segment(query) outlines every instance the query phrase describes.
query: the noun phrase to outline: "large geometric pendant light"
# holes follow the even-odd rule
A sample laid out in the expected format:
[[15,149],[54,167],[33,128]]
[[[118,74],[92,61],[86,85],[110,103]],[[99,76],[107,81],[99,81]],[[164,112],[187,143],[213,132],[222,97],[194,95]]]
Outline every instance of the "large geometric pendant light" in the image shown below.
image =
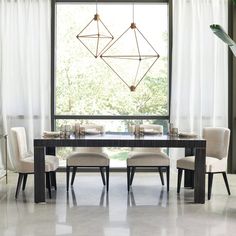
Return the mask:
[[96,3],[96,13],[92,19],[90,21],[82,30],[76,37],[87,49],[96,59],[104,50],[110,43],[114,38],[113,36],[108,29],[101,19],[100,15],[98,13],[97,0]]
[[140,83],[146,76],[157,60],[160,56],[159,55],[154,48],[139,29],[134,22],[134,3],[133,6],[133,21],[129,27],[109,46],[108,46],[100,56],[101,58],[107,65],[118,77],[131,91],[135,91],[137,87]]

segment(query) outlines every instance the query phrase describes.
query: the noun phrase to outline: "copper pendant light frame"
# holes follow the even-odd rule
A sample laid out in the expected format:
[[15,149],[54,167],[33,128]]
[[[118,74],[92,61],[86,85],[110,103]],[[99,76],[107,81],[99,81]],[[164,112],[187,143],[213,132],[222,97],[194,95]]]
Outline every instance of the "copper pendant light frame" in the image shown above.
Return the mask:
[[[135,23],[134,22],[134,2],[133,4],[133,21],[129,27],[109,46],[101,53],[100,57],[107,65],[118,77],[130,90],[131,92],[135,91],[137,87],[145,77],[148,72],[149,72],[160,56],[151,44],[143,34],[137,27]],[[124,78],[120,75],[118,71],[113,68],[114,67],[110,65],[106,59],[107,58],[125,59],[128,60],[137,60],[139,61],[135,75],[134,82],[130,85],[126,82]],[[119,40],[130,30],[133,30],[134,33],[136,46],[137,50],[137,54],[135,55],[106,55],[110,48],[114,46],[117,42]],[[150,54],[142,55],[140,52],[139,41],[137,36],[137,32],[143,38],[145,42],[149,45],[153,52],[153,54],[149,55]],[[137,78],[140,67],[142,60],[147,59],[153,59],[151,58],[155,58],[146,71],[141,77],[139,80]]]
[[[133,22],[128,29],[127,29],[100,55],[100,57],[108,66],[131,91],[135,91],[137,87],[140,83],[145,77],[147,73],[148,73],[155,63],[160,56],[156,51],[154,48],[142,33],[137,27],[135,23]],[[136,44],[138,53],[137,55],[116,55],[118,56],[112,55],[105,55],[108,50],[121,38],[127,33],[130,29],[134,31]],[[135,78],[133,82],[133,84],[129,85],[121,75],[106,61],[106,58],[113,58],[131,60],[138,60],[139,62],[137,69]],[[137,36],[137,31],[152,49],[153,50],[155,54],[151,55],[141,55]],[[146,72],[140,78],[137,82],[137,78],[138,72],[140,68],[141,61],[145,59],[152,59],[150,58],[155,58],[155,59],[148,68]]]
[[[100,15],[98,14],[97,7],[97,0],[96,2],[96,13],[92,19],[89,22],[81,31],[76,37],[95,58],[99,57],[102,53],[104,51],[114,38],[114,37],[108,29],[101,19]],[[97,39],[95,52],[94,52],[84,43],[82,39],[87,39]],[[96,25],[96,29],[98,31],[92,34],[87,34],[83,35],[84,31],[95,21]],[[99,47],[100,41],[101,40],[104,39],[110,39],[106,45],[105,44],[104,48],[99,51]],[[107,32],[107,35],[103,34],[100,33],[100,28],[99,24],[101,24]]]

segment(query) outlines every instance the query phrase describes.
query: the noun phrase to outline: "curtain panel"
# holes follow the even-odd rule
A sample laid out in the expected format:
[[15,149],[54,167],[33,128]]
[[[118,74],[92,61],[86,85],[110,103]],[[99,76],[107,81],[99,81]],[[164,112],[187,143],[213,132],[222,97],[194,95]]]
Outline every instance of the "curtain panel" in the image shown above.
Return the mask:
[[0,132],[4,132],[10,134],[10,128],[16,126],[24,126],[27,131],[29,143],[29,149],[33,150],[33,137],[41,135],[43,130],[50,129],[50,53],[51,49],[50,44],[50,26],[51,18],[50,14],[51,4],[50,0],[0,0],[0,91]]
[[213,34],[209,26],[212,24],[220,24],[227,32],[228,26],[228,0],[173,0],[173,56],[171,106],[171,120],[180,131],[194,132],[200,135],[203,127],[210,126],[219,126],[228,127],[228,48],[220,39]]
[[[227,32],[228,26],[228,0],[173,0],[173,41],[171,95],[171,104],[170,119],[174,126],[179,128],[179,132],[193,132],[201,136],[202,128],[208,126],[217,126],[228,127],[228,48],[219,38],[214,35],[209,26],[212,24],[220,24]],[[182,157],[185,151],[172,150],[171,155],[177,157]],[[172,165],[175,166],[175,160]]]

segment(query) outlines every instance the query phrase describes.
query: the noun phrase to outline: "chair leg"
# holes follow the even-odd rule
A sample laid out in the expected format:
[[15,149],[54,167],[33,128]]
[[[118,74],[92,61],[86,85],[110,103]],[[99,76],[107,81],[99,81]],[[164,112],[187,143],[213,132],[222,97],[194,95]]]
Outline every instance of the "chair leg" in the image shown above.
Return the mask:
[[20,191],[22,180],[24,176],[24,174],[20,173],[19,173],[17,185],[15,196],[15,199],[17,199],[19,191]]
[[57,190],[56,177],[56,171],[51,171],[50,174],[51,181],[51,185],[53,186],[55,190]]
[[130,175],[131,167],[127,166],[127,187],[128,193],[130,190]]
[[170,177],[169,179],[170,175],[170,168],[168,165],[166,168],[166,174],[167,188],[167,192],[169,192],[169,181]]
[[70,166],[67,166],[66,169],[66,185],[67,193],[69,189],[69,185],[70,171]]
[[183,170],[182,169],[178,169],[178,178],[177,189],[177,193],[180,193],[181,182],[182,178],[182,174]]
[[56,191],[57,189],[57,184],[56,171],[53,171],[54,187]]
[[208,173],[208,200],[210,200],[211,196],[212,189],[213,177],[213,173]]
[[105,187],[106,181],[105,181],[104,168],[103,167],[100,167],[100,171],[102,179],[103,184]]
[[[45,179],[46,183],[46,187],[48,190],[49,183],[48,185],[48,180],[47,175]],[[45,174],[46,176],[46,171]]]
[[131,170],[131,174],[130,185],[132,185],[134,176],[135,175],[136,167],[132,167]]
[[24,178],[23,179],[23,183],[22,190],[24,191],[26,186],[27,178],[28,174],[23,174]]
[[106,166],[106,189],[108,193],[109,187],[109,166]]
[[226,172],[224,172],[222,173],[224,180],[228,193],[229,196],[231,194],[228,182]]
[[77,170],[77,167],[73,167],[73,170],[71,182],[71,186],[73,186],[74,181]]
[[46,183],[48,190],[50,200],[51,198],[51,185],[50,176],[50,172],[46,172]]
[[158,167],[158,169],[161,181],[163,187],[164,184],[164,181],[162,169],[161,167]]

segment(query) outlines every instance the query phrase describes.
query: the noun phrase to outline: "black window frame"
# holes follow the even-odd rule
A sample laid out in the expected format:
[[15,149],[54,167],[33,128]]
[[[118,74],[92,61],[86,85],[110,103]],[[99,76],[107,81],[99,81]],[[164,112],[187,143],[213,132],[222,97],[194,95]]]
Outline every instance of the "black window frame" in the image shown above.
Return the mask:
[[[169,84],[168,105],[168,115],[164,116],[150,115],[56,115],[55,112],[56,103],[55,102],[55,51],[56,29],[55,31],[56,25],[56,3],[74,3],[78,2],[85,3],[95,3],[97,0],[52,0],[51,4],[51,130],[55,130],[56,120],[67,119],[71,119],[78,120],[82,119],[93,120],[166,120],[170,121],[171,101],[171,81],[172,75],[171,71],[172,65],[172,23],[173,5],[172,0],[113,0],[109,0],[109,3],[166,3],[168,6],[168,66],[168,80]],[[99,0],[98,2],[108,3],[108,1],[104,0]]]

